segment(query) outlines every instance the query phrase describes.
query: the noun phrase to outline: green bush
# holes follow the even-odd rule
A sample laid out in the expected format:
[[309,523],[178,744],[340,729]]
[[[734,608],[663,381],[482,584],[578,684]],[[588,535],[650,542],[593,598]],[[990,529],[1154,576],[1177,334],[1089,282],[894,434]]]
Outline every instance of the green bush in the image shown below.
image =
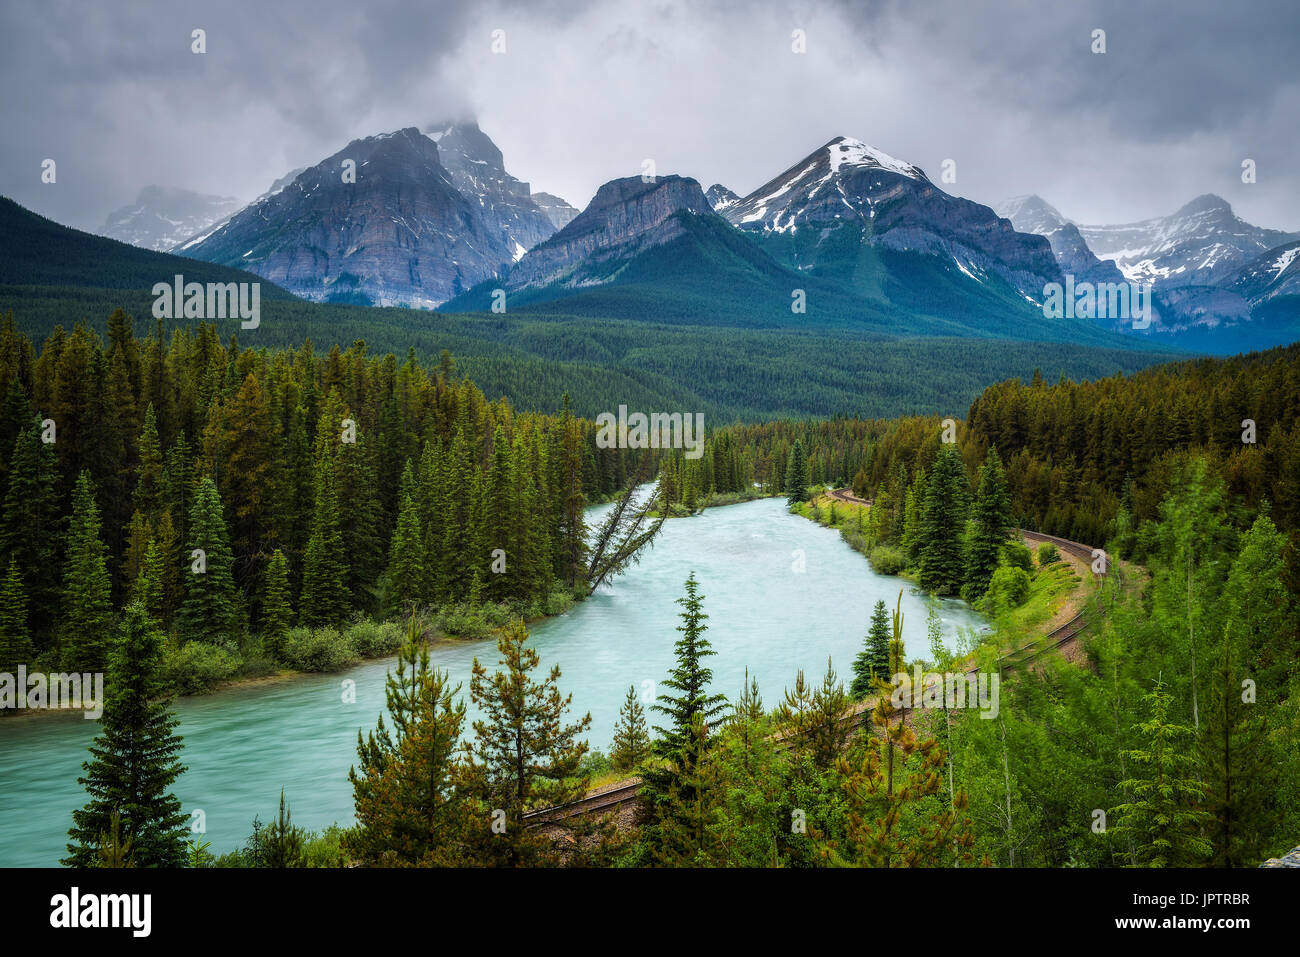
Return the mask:
[[346,636],[333,627],[316,628],[298,627],[290,629],[285,635],[280,655],[283,662],[290,667],[300,671],[313,672],[323,672],[336,671],[355,663],[358,659],[356,651],[348,641]]
[[905,569],[905,558],[901,551],[893,547],[881,545],[872,549],[868,556],[871,566],[877,573],[887,575],[897,575]]
[[984,599],[984,605],[989,612],[995,615],[1020,606],[1028,600],[1031,580],[1029,573],[1022,568],[1003,564],[995,571]]
[[493,627],[485,616],[486,606],[478,608],[468,604],[454,604],[440,609],[436,618],[437,627],[446,635],[453,638],[475,640],[491,637]]
[[178,649],[168,649],[164,654],[160,665],[163,678],[177,694],[199,694],[210,690],[217,684],[232,677],[241,668],[242,660],[238,655],[218,646],[194,639]]
[[346,630],[344,637],[358,655],[364,658],[375,658],[395,654],[404,639],[404,629],[395,622],[379,622],[369,619],[364,619],[353,624]]
[[1037,560],[1040,567],[1044,567],[1055,562],[1060,561],[1061,557],[1058,549],[1056,545],[1050,542],[1042,542],[1037,549]]
[[1002,549],[1002,562],[1009,566],[1022,569],[1027,573],[1032,573],[1034,569],[1032,553],[1028,547],[1019,541],[1005,543]]

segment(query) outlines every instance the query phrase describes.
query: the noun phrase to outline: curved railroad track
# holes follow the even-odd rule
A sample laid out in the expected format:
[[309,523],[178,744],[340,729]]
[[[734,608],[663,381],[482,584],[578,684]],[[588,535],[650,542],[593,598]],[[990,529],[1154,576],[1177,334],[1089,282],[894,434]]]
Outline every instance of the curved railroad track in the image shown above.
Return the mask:
[[[556,823],[575,816],[614,810],[635,802],[639,799],[640,778],[631,778],[626,781],[588,795],[574,802],[529,812],[523,816],[530,828]],[[1061,649],[1074,642],[1089,624],[1086,605],[1076,615],[1044,636],[1000,655],[997,660],[998,672],[1023,667],[1047,653]],[[1090,567],[1094,560],[1093,549],[1083,544],[1056,536],[1021,529],[1018,534],[1028,545],[1055,544],[1060,551],[1076,557]],[[873,698],[857,704],[848,719],[852,731],[866,724],[875,703]],[[872,502],[854,496],[850,488],[833,489],[827,493],[832,499],[846,503],[869,506]],[[1118,585],[1122,585],[1118,566],[1111,566],[1107,558],[1106,569],[1115,575]],[[913,707],[909,705],[897,709],[901,720],[906,721]],[[976,675],[981,670],[977,667],[967,671],[966,675]]]

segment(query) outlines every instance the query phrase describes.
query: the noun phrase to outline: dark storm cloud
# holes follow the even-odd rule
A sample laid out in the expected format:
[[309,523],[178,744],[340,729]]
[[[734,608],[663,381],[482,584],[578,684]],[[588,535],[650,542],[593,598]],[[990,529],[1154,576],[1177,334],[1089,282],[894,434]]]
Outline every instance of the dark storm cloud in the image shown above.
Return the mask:
[[[945,189],[985,202],[1035,191],[1081,222],[1120,221],[1169,212],[1201,192],[1218,192],[1260,224],[1300,228],[1300,70],[1300,5],[1290,0],[1235,2],[921,2],[914,0],[689,3],[684,0],[537,3],[401,2],[134,3],[121,5],[10,0],[0,13],[0,74],[6,93],[0,149],[0,192],[60,221],[92,227],[151,182],[250,199],[288,169],[317,162],[356,137],[453,116],[477,115],[518,176],[583,206],[603,180],[637,172],[646,157],[660,167],[748,192],[837,133],[859,137],[936,175],[945,159],[956,161],[959,179]],[[40,184],[40,162],[48,156],[58,161],[58,184]],[[510,53],[493,57],[488,46],[492,29],[505,30]],[[1240,183],[1240,162],[1249,157],[1259,164],[1259,183]],[[190,32],[206,29],[208,54],[190,53]],[[1094,28],[1106,30],[1106,54],[1089,51]],[[793,29],[806,31],[807,54],[790,51]]]

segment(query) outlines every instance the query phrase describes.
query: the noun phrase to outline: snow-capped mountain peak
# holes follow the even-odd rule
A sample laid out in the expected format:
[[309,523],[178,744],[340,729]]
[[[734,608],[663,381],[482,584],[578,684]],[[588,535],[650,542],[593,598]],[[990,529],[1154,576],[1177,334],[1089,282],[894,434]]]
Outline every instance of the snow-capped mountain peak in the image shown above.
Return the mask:
[[919,168],[904,162],[858,139],[840,136],[828,143],[825,148],[829,157],[830,170],[834,173],[846,166],[875,167],[914,179],[925,180],[925,175]]

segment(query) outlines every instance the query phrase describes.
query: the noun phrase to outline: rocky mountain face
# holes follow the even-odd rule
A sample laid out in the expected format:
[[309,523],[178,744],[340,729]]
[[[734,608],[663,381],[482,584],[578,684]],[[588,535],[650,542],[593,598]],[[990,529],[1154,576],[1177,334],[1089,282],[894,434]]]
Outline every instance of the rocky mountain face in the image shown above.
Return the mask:
[[1119,283],[1127,280],[1112,260],[1100,260],[1089,247],[1076,225],[1068,221],[1052,206],[1035,194],[1007,200],[994,208],[998,215],[1009,220],[1018,232],[1041,235],[1047,239],[1063,273],[1074,276],[1076,282],[1097,282]]
[[1257,257],[1271,249],[1300,238],[1300,234],[1257,227],[1236,216],[1227,201],[1208,193],[1195,199],[1171,215],[1125,225],[1103,226],[1079,225],[1079,231],[1093,252],[1102,259],[1112,259],[1129,280],[1161,286],[1196,285],[1218,285]]
[[708,188],[705,194],[706,198],[715,212],[721,212],[727,208],[739,202],[740,198],[735,192],[720,184],[714,184]]
[[532,196],[529,184],[506,173],[502,152],[479,128],[475,122],[468,122],[435,124],[425,132],[438,146],[439,159],[451,176],[454,185],[464,196],[478,199],[481,215],[488,228],[501,237],[501,241],[511,252],[511,261],[521,258],[523,254],[577,215],[577,210],[558,198],[545,194],[546,209]]
[[574,219],[579,213],[577,209],[561,198],[546,192],[537,192],[532,194],[532,200],[550,220],[555,230],[561,229]]
[[[552,234],[566,204],[548,197],[547,209],[532,200],[529,186],[505,172],[500,150],[472,123],[443,125],[427,136],[414,127],[357,140],[253,203],[207,234],[200,234],[177,250],[191,257],[250,270],[308,299],[433,308],[456,296],[521,257],[528,248]],[[355,182],[344,181],[345,161],[355,163]]]
[[101,235],[154,251],[169,251],[177,244],[223,220],[240,208],[241,202],[234,198],[199,193],[191,190],[149,186],[142,189],[135,202],[112,212],[98,231]]
[[725,208],[722,215],[742,230],[767,236],[805,234],[795,246],[798,268],[814,268],[823,248],[843,249],[843,229],[852,230],[862,244],[937,257],[976,283],[995,274],[1032,301],[1041,301],[1045,282],[1061,281],[1061,271],[1046,238],[1018,232],[986,206],[949,195],[930,182],[922,170],[855,139],[837,137],[740,201]]
[[608,280],[606,265],[670,242],[685,233],[679,214],[714,215],[697,180],[674,175],[656,177],[648,183],[638,176],[614,180],[602,185],[588,207],[552,237],[536,247],[505,272],[505,289],[561,284],[572,288]]

